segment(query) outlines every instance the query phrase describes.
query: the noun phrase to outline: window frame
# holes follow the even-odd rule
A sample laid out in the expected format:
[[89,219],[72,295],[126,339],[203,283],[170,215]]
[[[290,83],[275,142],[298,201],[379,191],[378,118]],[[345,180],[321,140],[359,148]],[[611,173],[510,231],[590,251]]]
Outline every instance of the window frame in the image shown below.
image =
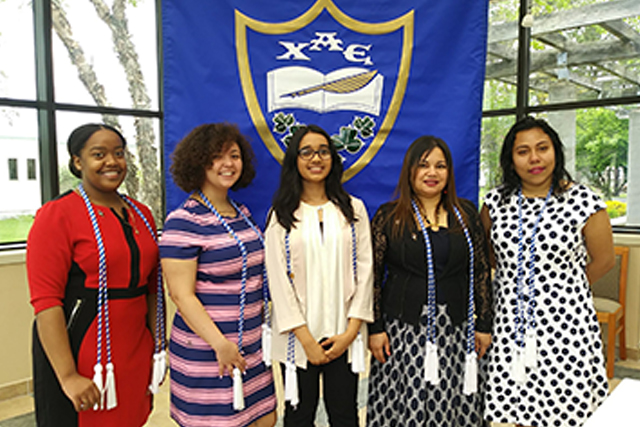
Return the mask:
[[[640,95],[623,97],[597,99],[546,104],[542,105],[529,105],[529,94],[530,86],[529,81],[531,69],[530,62],[532,38],[531,33],[531,28],[518,25],[516,104],[513,108],[504,108],[493,110],[483,110],[482,118],[497,117],[515,115],[516,121],[531,114],[580,109],[620,105],[640,104]],[[612,226],[614,233],[627,234],[640,234],[640,226],[628,225],[623,226]],[[523,19],[531,10],[531,0],[519,0],[519,14],[517,23],[521,23]]]
[[[0,97],[0,107],[16,107],[29,109],[37,111],[38,129],[38,141],[39,169],[41,205],[59,196],[58,160],[56,129],[56,112],[76,112],[152,118],[159,120],[158,148],[159,152],[159,164],[161,176],[164,182],[164,135],[163,131],[164,111],[164,102],[162,85],[163,79],[162,67],[163,61],[161,0],[150,0],[155,4],[157,71],[158,108],[148,110],[65,103],[56,102],[54,95],[53,61],[52,0],[32,0],[36,77],[36,100],[30,100]],[[22,249],[26,248],[26,242],[16,242],[0,243],[0,251]],[[166,215],[165,196],[165,185],[161,186],[162,212]]]
[[36,168],[37,166],[36,159],[32,158],[28,158],[26,159],[27,163],[27,168],[26,166],[27,174],[27,180],[36,180],[37,178]]
[[8,180],[11,181],[19,181],[19,177],[18,160],[17,158],[8,158],[8,174],[9,172]]

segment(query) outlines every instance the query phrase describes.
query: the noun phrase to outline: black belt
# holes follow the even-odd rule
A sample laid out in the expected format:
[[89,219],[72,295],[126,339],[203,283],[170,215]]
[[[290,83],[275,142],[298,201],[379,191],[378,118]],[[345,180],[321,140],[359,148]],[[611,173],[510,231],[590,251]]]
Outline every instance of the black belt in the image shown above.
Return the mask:
[[[128,288],[107,289],[107,299],[132,299],[149,293],[147,285],[142,287]],[[74,298],[87,298],[96,297],[98,292],[98,288],[83,288],[85,287],[77,289],[71,289],[67,296]]]

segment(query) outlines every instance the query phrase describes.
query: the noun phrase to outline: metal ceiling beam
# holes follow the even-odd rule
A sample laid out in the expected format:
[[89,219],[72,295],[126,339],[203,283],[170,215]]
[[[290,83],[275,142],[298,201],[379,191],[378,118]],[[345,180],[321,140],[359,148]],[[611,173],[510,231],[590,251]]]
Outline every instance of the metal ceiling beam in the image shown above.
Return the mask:
[[[636,58],[638,57],[638,52],[632,44],[618,41],[606,41],[602,42],[577,44],[575,50],[568,53],[566,67],[590,64],[596,64],[605,60],[609,61]],[[531,72],[549,70],[557,69],[557,52],[531,52]],[[506,77],[510,75],[514,75],[515,71],[512,63],[503,61],[503,62],[489,64],[486,69],[486,79],[495,78]]]
[[[598,25],[603,23],[640,15],[640,0],[618,0],[602,3],[598,3],[577,8],[564,10],[544,15],[535,16],[533,25],[530,36],[535,37],[539,35],[592,25]],[[494,25],[489,28],[488,39],[489,43],[518,39],[518,22],[511,21],[503,24]]]

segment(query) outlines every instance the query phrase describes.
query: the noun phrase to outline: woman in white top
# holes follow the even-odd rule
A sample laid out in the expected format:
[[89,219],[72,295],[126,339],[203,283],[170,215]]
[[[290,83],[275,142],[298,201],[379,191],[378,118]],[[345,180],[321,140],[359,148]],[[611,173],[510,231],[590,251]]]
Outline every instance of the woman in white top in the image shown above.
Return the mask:
[[283,163],[280,182],[268,222],[265,241],[266,264],[273,307],[273,337],[272,352],[274,359],[281,363],[285,379],[285,426],[313,426],[319,395],[319,376],[323,374],[323,397],[331,426],[352,427],[358,425],[356,404],[358,373],[363,371],[366,337],[366,323],[373,321],[372,302],[372,254],[369,219],[363,201],[350,196],[341,186],[343,168],[341,160],[328,134],[318,126],[310,125],[301,128],[294,134],[288,146]]

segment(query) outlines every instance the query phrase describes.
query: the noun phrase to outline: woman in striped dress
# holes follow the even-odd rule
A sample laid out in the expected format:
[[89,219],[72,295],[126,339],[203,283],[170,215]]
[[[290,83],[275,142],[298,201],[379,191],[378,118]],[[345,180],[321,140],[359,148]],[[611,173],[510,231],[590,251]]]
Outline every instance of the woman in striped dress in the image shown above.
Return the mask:
[[183,204],[169,215],[166,221],[160,245],[162,264],[170,294],[177,307],[170,339],[171,389],[171,416],[182,426],[233,426],[270,427],[275,424],[275,397],[272,375],[263,362],[261,343],[264,287],[263,281],[264,259],[262,236],[246,207],[235,203],[228,197],[228,190],[247,186],[255,175],[252,164],[253,154],[250,145],[235,126],[227,124],[208,124],[197,127],[178,144],[172,155],[171,173],[176,184],[191,195]]

